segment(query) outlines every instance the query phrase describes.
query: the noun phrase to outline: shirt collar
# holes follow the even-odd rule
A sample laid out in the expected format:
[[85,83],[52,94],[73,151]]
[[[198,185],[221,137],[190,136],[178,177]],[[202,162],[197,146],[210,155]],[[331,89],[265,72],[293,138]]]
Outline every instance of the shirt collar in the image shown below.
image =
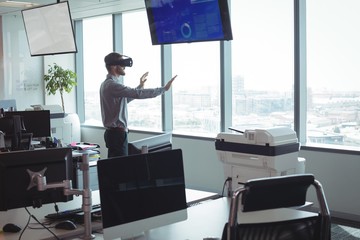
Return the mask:
[[117,77],[111,74],[107,74],[107,78],[109,79],[110,78],[113,80],[122,84],[123,82],[123,78],[122,80],[121,76]]

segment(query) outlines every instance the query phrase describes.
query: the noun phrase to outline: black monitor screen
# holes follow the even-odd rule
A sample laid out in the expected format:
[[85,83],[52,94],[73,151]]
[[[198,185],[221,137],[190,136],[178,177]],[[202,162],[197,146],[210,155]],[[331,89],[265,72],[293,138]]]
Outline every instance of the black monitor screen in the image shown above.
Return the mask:
[[172,148],[172,133],[165,133],[163,134],[162,134],[146,138],[130,142],[129,141],[128,147],[128,151],[129,155],[142,153],[153,152],[171,150]]
[[23,151],[0,153],[0,211],[5,211],[11,209],[31,206],[40,207],[42,204],[60,202],[65,202],[74,198],[71,196],[64,196],[62,188],[48,189],[44,191],[38,191],[36,187],[28,188],[30,184],[30,176],[28,171],[37,172],[44,170],[44,175],[48,184],[61,182],[64,180],[72,180],[73,176],[72,153],[71,148],[54,148],[50,149],[46,149]]
[[227,0],[166,0],[162,1],[156,0],[145,0],[152,42],[153,45],[161,44],[182,43],[205,41],[226,40],[232,40],[232,34],[229,10]]
[[41,137],[50,137],[51,135],[50,118],[50,111],[48,110],[43,110],[39,111],[21,111],[5,112],[5,117],[10,117],[15,115],[19,115],[23,117],[24,126],[26,134],[27,133],[32,133],[32,136],[36,138]]
[[[118,237],[128,234],[133,231],[141,232],[154,227],[159,224],[169,224],[172,218],[169,215],[187,210],[185,191],[185,184],[182,153],[180,149],[173,150],[111,158],[98,161],[97,165],[103,224],[104,230],[104,235],[114,231],[114,235]],[[163,223],[161,217],[167,216],[165,223]],[[139,224],[130,224],[136,222]]]

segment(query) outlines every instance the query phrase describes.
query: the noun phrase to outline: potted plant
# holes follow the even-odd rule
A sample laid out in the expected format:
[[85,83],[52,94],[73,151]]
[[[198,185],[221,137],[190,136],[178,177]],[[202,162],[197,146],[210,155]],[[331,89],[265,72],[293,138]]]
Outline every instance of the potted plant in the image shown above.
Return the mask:
[[62,108],[65,114],[65,112],[64,102],[63,95],[64,91],[68,93],[70,93],[73,87],[77,85],[77,84],[75,80],[77,76],[76,73],[68,69],[64,69],[55,63],[54,62],[53,66],[49,65],[48,74],[44,74],[44,81],[46,82],[46,86],[45,87],[48,94],[49,95],[55,95],[57,91],[59,91],[61,98]]

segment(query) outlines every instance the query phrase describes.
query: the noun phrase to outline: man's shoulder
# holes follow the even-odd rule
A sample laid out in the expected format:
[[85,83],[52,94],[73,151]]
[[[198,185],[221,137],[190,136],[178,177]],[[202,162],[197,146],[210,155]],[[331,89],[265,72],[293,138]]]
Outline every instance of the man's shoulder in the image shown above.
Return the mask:
[[104,80],[101,84],[101,89],[105,89],[111,91],[119,91],[119,90],[123,91],[123,90],[128,88],[120,82],[111,78]]
[[102,85],[122,85],[120,82],[115,79],[111,77],[107,77],[102,83]]

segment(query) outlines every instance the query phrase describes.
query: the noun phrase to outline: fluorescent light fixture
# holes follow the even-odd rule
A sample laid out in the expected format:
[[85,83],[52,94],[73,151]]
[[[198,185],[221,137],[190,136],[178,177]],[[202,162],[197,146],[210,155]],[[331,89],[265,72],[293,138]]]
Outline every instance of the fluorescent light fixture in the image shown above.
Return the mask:
[[33,7],[39,5],[39,4],[29,2],[13,1],[7,0],[9,1],[1,2],[0,3],[0,7],[5,7],[20,8],[24,8]]

